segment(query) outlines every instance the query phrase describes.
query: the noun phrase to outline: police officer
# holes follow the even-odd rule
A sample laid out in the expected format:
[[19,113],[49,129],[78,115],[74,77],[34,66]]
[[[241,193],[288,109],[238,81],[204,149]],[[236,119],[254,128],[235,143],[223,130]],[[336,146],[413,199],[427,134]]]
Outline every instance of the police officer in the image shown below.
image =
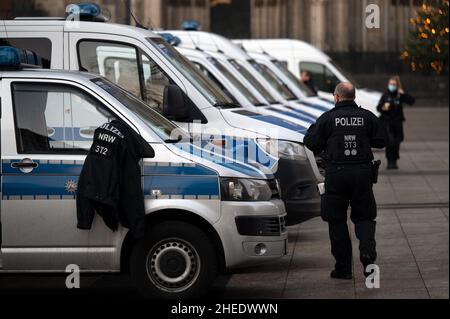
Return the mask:
[[351,209],[351,219],[355,225],[356,235],[360,242],[360,259],[364,267],[364,275],[368,275],[365,270],[367,266],[374,263],[377,256],[376,251],[375,232],[376,204],[372,188],[374,180],[373,159],[374,159],[371,148],[383,148],[385,144],[384,130],[378,118],[370,112],[357,106],[355,102],[355,87],[349,83],[341,83],[335,88],[334,98],[336,107],[322,115],[315,124],[310,127],[304,139],[305,145],[316,154],[322,154],[326,164],[325,183],[325,192],[322,197],[321,214],[324,221],[328,222],[332,253],[336,260],[335,268],[331,273],[331,278],[352,279],[352,246],[347,224],[347,210],[350,203]]

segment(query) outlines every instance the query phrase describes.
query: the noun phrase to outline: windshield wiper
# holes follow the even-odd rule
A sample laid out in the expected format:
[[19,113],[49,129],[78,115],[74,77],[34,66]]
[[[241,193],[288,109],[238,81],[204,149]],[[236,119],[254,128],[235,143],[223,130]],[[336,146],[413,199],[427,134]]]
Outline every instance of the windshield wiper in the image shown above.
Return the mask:
[[240,108],[241,106],[235,103],[231,102],[221,102],[214,104],[215,107],[222,108]]

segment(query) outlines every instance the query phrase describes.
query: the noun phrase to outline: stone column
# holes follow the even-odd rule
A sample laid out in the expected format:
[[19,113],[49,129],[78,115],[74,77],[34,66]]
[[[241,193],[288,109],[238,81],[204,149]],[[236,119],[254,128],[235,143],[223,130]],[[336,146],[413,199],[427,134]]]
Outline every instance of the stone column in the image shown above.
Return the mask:
[[311,27],[310,34],[311,44],[320,49],[325,49],[326,43],[326,4],[327,0],[311,0]]
[[332,33],[334,40],[334,47],[328,49],[332,49],[332,51],[344,52],[348,51],[349,30],[348,23],[349,19],[348,2],[347,0],[335,0],[335,20],[336,24],[332,26],[328,29]]
[[163,27],[163,17],[162,4],[162,0],[147,0],[143,2],[143,10],[139,13],[142,17],[140,20],[146,25],[150,26],[150,25],[154,28],[159,28]]

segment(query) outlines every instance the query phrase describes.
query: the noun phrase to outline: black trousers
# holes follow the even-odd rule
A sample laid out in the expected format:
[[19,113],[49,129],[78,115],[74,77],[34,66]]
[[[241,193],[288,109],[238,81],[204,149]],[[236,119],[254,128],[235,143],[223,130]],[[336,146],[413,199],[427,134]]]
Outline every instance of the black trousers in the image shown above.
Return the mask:
[[388,123],[386,126],[386,157],[389,162],[396,162],[400,157],[400,146],[402,141],[404,140],[403,123]]
[[326,169],[325,184],[325,193],[322,197],[321,214],[324,221],[328,222],[329,226],[329,235],[331,243],[331,251],[336,260],[335,269],[342,272],[352,272],[352,245],[347,223],[347,213],[349,205],[351,206],[351,219],[355,226],[355,233],[360,242],[359,249],[361,255],[368,255],[375,260],[376,258],[376,247],[375,234],[377,209],[372,187],[372,169],[371,162],[367,164],[343,165],[330,166]]

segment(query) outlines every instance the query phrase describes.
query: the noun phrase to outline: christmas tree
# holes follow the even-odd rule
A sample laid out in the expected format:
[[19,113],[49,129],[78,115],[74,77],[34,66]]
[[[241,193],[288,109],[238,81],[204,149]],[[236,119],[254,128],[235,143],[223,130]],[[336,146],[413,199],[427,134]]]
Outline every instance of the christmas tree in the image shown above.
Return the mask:
[[415,17],[410,19],[410,23],[414,26],[409,38],[407,41],[405,50],[400,57],[407,62],[413,71],[420,70],[429,73],[443,74],[448,72],[449,58],[448,60],[449,34],[449,0],[438,0],[431,2],[422,4],[421,8],[416,11]]

